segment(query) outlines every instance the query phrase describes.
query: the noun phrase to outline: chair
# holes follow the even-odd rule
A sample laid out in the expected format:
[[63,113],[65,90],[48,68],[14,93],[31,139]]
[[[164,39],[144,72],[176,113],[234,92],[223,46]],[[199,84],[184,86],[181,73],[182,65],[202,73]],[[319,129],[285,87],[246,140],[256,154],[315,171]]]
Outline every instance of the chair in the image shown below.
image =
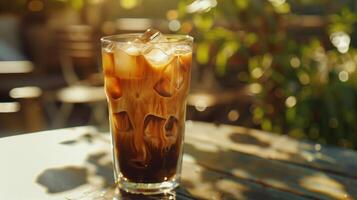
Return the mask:
[[89,26],[83,25],[68,26],[63,30],[58,31],[58,39],[60,50],[59,57],[61,69],[67,86],[58,90],[56,94],[57,100],[61,102],[59,110],[53,122],[53,127],[61,127],[65,126],[73,110],[75,104],[87,104],[91,109],[90,121],[97,123],[97,125],[102,125],[107,122],[106,117],[106,99],[103,87],[103,82],[102,75],[98,66],[100,66],[99,39],[95,37],[94,31]]

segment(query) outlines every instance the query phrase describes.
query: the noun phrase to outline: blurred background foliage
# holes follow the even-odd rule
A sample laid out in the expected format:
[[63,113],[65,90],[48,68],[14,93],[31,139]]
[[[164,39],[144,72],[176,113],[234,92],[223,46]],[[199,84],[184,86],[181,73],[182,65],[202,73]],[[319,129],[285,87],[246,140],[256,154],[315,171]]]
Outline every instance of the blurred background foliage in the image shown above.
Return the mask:
[[230,0],[226,1],[202,0],[195,5],[190,1],[180,1],[178,8],[179,15],[182,21],[192,21],[196,33],[195,37],[197,45],[197,62],[203,66],[212,66],[217,77],[223,85],[230,81],[247,83],[249,92],[254,96],[251,111],[251,118],[252,126],[268,131],[285,134],[298,138],[305,138],[325,144],[333,144],[357,149],[357,85],[356,72],[357,52],[354,46],[355,24],[357,20],[357,15],[354,11],[355,1],[311,0],[290,1],[280,0]]
[[[94,26],[104,34],[114,34],[115,20],[125,17],[137,18],[164,19],[168,22],[169,32],[189,34],[195,36],[195,61],[199,72],[209,69],[221,89],[232,89],[238,91],[237,88],[245,87],[250,96],[249,113],[244,116],[236,111],[230,113],[235,119],[227,122],[288,135],[301,139],[308,139],[324,144],[330,144],[357,149],[357,78],[356,71],[357,55],[356,42],[357,2],[353,0],[212,0],[175,0],[169,1],[147,0],[14,0],[0,2],[0,12],[20,13],[28,24],[32,15],[34,21],[52,17],[51,23],[62,25],[58,21],[65,20],[77,23],[86,23]],[[64,8],[74,10],[80,14],[80,20],[73,20],[73,14],[67,17],[59,17],[57,11]],[[236,104],[242,104],[239,99]]]

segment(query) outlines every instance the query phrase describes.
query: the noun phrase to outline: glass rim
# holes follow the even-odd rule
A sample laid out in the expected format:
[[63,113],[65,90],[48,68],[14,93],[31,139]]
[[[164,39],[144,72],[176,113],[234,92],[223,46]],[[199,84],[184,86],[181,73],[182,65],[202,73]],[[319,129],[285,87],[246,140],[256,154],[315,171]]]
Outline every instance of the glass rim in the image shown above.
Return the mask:
[[[126,43],[132,41],[127,39],[133,38],[131,39],[133,39],[137,38],[143,34],[141,33],[126,33],[124,34],[118,34],[101,37],[101,42],[118,43]],[[168,44],[177,43],[189,42],[192,43],[193,41],[193,37],[189,35],[179,34],[163,34],[163,35],[170,40],[166,41],[162,41],[152,42],[150,43],[155,44],[170,43]]]

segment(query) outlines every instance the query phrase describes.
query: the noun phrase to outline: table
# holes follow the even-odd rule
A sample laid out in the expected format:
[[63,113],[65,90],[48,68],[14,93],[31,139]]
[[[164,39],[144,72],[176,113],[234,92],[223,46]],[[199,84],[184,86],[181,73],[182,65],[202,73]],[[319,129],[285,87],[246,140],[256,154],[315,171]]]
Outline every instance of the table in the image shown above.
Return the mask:
[[[357,155],[355,151],[315,144],[304,141],[299,141],[286,136],[282,136],[242,127],[198,122],[186,121],[186,136],[182,178],[182,186],[174,192],[160,197],[151,197],[147,199],[204,199],[284,199],[288,200],[301,199],[357,199]],[[86,126],[63,129],[53,130],[2,138],[0,140],[0,199],[9,200],[34,199],[94,199],[99,200],[107,199],[111,195],[118,192],[113,185],[110,148],[110,137],[108,133],[100,133],[95,127]],[[144,198],[121,193],[121,199],[142,199]]]

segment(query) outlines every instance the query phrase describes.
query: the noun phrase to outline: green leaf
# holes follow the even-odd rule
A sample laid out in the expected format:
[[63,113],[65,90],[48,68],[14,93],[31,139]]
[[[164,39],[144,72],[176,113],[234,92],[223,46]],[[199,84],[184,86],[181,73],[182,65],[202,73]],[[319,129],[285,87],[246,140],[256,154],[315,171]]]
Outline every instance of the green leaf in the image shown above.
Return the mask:
[[83,7],[84,3],[83,0],[73,0],[69,1],[71,7],[77,10],[79,10]]
[[294,121],[296,117],[296,109],[297,108],[293,107],[286,110],[286,120],[291,123],[294,123]]
[[240,10],[244,10],[249,6],[250,0],[235,0],[235,3],[239,11]]
[[279,13],[280,14],[285,14],[290,12],[291,11],[290,6],[289,4],[285,2],[285,3],[282,4],[277,6],[274,6],[275,12]]
[[245,38],[245,44],[249,47],[258,41],[258,38],[257,34],[253,33],[248,33]]
[[216,27],[218,28],[213,28],[213,29],[205,33],[206,39],[209,40],[213,40],[215,41],[220,39],[229,40],[234,40],[236,39],[236,35],[237,33],[225,28],[221,27]]
[[201,64],[206,64],[209,60],[209,44],[204,42],[202,43],[197,44],[197,51],[196,58],[198,63]]
[[237,51],[240,45],[239,45],[238,41],[230,41],[223,44],[223,47],[218,51],[216,59],[216,70],[219,75],[224,75],[226,71],[227,60]]
[[177,10],[178,14],[179,19],[180,18],[183,18],[186,14],[186,10],[187,4],[183,1],[179,1]]
[[249,70],[252,71],[256,68],[258,68],[260,64],[259,63],[260,57],[256,56],[255,57],[251,57],[248,62]]
[[262,126],[262,129],[266,131],[271,131],[272,129],[272,124],[270,120],[268,119],[264,119],[261,126]]
[[288,132],[289,136],[294,137],[292,138],[302,139],[306,137],[304,132],[300,129],[296,128],[297,129],[291,129],[293,130],[289,131],[289,134]]
[[203,15],[194,15],[193,20],[194,25],[198,28],[201,29],[206,30],[210,29],[213,25],[213,17],[207,14]]

